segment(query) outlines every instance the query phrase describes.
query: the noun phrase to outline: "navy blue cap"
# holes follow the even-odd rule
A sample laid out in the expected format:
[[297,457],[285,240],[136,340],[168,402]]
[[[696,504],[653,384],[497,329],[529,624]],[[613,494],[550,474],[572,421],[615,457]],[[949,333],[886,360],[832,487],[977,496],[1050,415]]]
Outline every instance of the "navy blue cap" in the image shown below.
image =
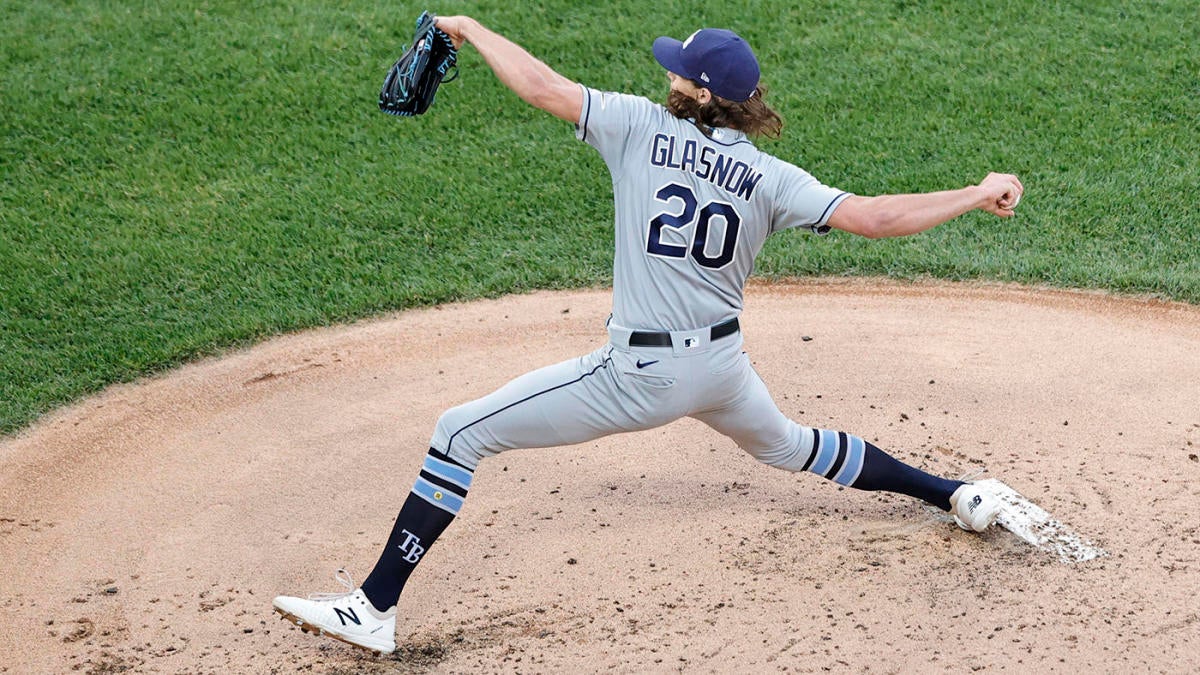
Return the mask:
[[721,29],[701,29],[682,42],[668,37],[658,37],[653,44],[653,52],[657,61],[669,71],[698,83],[719,97],[738,102],[744,102],[752,96],[759,82],[760,72],[758,62],[746,41],[732,31]]

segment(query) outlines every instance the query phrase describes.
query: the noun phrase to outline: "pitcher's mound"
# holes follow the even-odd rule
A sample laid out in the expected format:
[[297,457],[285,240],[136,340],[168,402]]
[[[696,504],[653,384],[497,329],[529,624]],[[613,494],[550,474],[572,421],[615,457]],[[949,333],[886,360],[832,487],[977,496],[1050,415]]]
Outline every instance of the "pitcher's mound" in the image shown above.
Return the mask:
[[536,367],[590,351],[604,342],[609,292],[540,293],[404,313],[389,319],[290,336],[136,384],[112,388],[0,443],[0,672],[539,672],[813,672],[962,672],[987,668],[1010,672],[1193,671],[1200,667],[1200,531],[1195,514],[1200,497],[1200,309],[1183,305],[1011,287],[828,281],[751,286],[742,323],[748,352],[784,412],[807,425],[852,431],[932,473],[998,477],[1109,555],[1072,565],[997,528],[981,536],[964,533],[909,498],[848,490],[810,474],[794,475],[757,464],[726,439],[692,421],[573,447],[512,452],[482,463],[461,516],[427,555],[401,601],[397,654],[377,660],[335,641],[310,637],[274,618],[272,596],[338,590],[332,573],[344,564],[360,581],[372,566],[415,477],[438,413]]

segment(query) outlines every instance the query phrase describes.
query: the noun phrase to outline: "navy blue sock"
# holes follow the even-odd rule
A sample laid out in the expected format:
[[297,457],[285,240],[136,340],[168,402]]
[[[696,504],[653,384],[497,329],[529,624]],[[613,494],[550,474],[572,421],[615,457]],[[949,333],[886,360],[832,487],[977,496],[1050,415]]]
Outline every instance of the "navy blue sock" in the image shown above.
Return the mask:
[[899,493],[921,499],[945,511],[949,511],[951,507],[949,499],[951,495],[963,482],[935,476],[903,463],[889,455],[871,443],[865,442],[866,450],[862,472],[851,487],[867,491],[881,490]]
[[385,611],[397,604],[400,595],[410,575],[429,548],[453,520],[461,507],[471,483],[472,471],[431,447],[421,471],[397,518],[388,541],[376,565],[362,585],[362,590],[376,610]]
[[861,490],[894,492],[918,498],[946,511],[950,510],[949,496],[964,482],[937,477],[901,462],[872,444],[856,436],[842,432],[813,429],[813,450],[809,462],[802,468],[847,486]]

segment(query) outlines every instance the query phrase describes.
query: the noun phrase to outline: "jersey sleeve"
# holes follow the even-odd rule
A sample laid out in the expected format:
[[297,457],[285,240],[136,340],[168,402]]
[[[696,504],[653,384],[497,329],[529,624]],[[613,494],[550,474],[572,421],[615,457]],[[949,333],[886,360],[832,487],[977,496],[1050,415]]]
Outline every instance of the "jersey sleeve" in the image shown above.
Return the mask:
[[656,128],[651,123],[656,115],[661,114],[660,107],[644,97],[596,90],[583,86],[584,102],[580,120],[576,127],[576,137],[597,149],[612,171],[621,166],[627,152],[637,144],[645,130]]
[[771,231],[776,232],[786,229],[799,227],[808,229],[817,234],[827,234],[831,228],[827,223],[835,208],[851,194],[825,185],[804,170],[779,160],[780,178],[772,216]]

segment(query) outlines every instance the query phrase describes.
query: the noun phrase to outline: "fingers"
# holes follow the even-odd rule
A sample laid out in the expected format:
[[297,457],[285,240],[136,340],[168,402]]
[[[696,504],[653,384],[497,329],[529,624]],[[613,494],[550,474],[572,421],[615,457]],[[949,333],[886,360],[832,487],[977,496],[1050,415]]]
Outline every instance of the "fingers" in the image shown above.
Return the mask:
[[1010,210],[1015,209],[1020,201],[1023,194],[1023,187],[1019,180],[1016,176],[1006,175],[1005,178],[1009,184],[1008,189],[1002,196],[1000,200],[1000,205]]
[[993,203],[990,203],[982,207],[982,210],[1002,218],[1006,218],[1015,215],[1015,211],[1011,208],[1001,206],[998,201]]
[[1023,195],[1024,188],[1021,182],[1015,175],[1007,174],[990,173],[981,184],[989,190],[993,197],[992,202],[985,206],[985,210],[1001,217],[1008,217],[1012,216]]
[[997,200],[997,206],[1002,208],[1011,210],[1016,208],[1021,198],[1021,192],[1014,190],[1006,192]]
[[465,22],[466,17],[459,16],[443,17],[440,16],[435,18],[435,26],[447,34],[456,49],[460,49],[465,41],[465,36],[463,35]]

